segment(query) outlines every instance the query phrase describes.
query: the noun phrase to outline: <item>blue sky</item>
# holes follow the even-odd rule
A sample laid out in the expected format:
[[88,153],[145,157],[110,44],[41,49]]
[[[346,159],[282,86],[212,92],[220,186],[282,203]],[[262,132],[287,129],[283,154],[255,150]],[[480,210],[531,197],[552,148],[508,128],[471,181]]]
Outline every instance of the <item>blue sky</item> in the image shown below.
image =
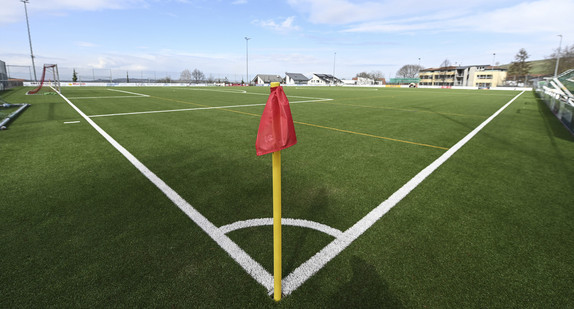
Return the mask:
[[[28,7],[33,47],[37,68],[44,63],[56,63],[63,68],[128,70],[132,72],[157,71],[159,75],[198,68],[207,75],[239,80],[246,75],[246,36],[252,38],[249,42],[249,71],[251,79],[257,73],[282,75],[286,72],[333,74],[341,78],[350,78],[363,71],[379,71],[391,78],[402,65],[419,63],[425,67],[438,67],[445,58],[454,64],[470,65],[475,64],[510,63],[521,47],[531,55],[530,60],[543,59],[559,46],[559,34],[563,35],[562,46],[574,44],[574,29],[573,24],[574,0],[513,1],[509,0],[460,1],[442,0],[433,1],[391,0],[380,1],[318,0],[287,0],[265,1],[243,0],[220,1],[214,0],[30,0]],[[0,59],[11,65],[31,65],[23,2],[18,0],[0,0]]]

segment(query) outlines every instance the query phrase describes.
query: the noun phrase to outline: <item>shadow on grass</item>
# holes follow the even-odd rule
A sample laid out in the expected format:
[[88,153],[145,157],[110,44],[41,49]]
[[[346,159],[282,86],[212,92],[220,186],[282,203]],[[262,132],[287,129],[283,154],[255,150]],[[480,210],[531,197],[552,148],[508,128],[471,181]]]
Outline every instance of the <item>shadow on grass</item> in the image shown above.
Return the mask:
[[568,130],[554,114],[542,99],[538,97],[536,97],[539,113],[544,121],[545,129],[546,127],[548,137],[551,139],[553,145],[555,145],[554,138],[557,138],[569,141],[574,141],[574,135],[568,131]]
[[350,261],[353,273],[350,281],[343,285],[340,289],[337,294],[332,297],[332,303],[330,308],[404,308],[401,302],[389,287],[387,282],[381,278],[374,266],[371,265],[361,258],[353,256]]
[[[309,238],[311,233],[316,233],[318,232],[310,229],[303,229],[298,231],[298,238],[295,244],[300,244],[293,248],[289,248],[292,250],[288,256],[285,256],[283,268],[288,274],[300,265],[301,262],[309,258],[308,252],[304,252],[305,250],[303,245],[311,241]],[[322,213],[326,212],[329,201],[328,193],[326,188],[323,187],[316,190],[309,190],[313,192],[306,192],[309,194],[306,199],[310,201],[311,208],[306,205],[290,205],[293,207],[307,208],[309,211],[308,218],[316,218]],[[288,229],[285,234],[288,236]],[[298,199],[295,202],[302,200]]]

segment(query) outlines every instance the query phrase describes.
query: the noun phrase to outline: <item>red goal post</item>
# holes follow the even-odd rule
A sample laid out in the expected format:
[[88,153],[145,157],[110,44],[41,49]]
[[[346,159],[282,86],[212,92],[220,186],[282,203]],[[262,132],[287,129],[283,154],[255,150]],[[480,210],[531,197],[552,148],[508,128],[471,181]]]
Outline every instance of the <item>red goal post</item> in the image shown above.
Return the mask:
[[44,64],[43,69],[42,76],[39,84],[36,88],[32,90],[27,92],[28,95],[33,94],[37,94],[45,86],[49,87],[57,92],[60,92],[60,81],[58,69],[57,64]]

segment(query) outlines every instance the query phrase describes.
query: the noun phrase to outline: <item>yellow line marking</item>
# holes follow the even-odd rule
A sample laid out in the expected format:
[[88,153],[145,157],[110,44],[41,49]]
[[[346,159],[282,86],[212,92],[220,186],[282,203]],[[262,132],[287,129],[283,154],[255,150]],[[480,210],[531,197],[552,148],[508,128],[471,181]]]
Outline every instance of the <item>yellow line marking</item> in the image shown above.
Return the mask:
[[[298,121],[294,121],[294,123],[308,126],[330,130],[340,132],[358,135],[398,142],[421,146],[439,149],[444,150],[448,150],[449,148],[438,146],[415,142],[374,135],[372,134],[358,132],[342,129],[335,128],[313,124]],[[174,99],[165,98],[157,97],[153,97],[155,98],[187,104],[190,104],[205,107],[212,107],[214,106],[205,105],[191,102],[187,102]],[[261,115],[245,112],[224,108],[220,109],[221,110],[241,114],[257,117],[260,117]]]
[[448,150],[449,148],[420,143],[403,140],[386,137],[365,133],[357,132],[348,130],[340,129],[312,124],[296,121],[293,122],[295,123],[309,126],[316,127],[331,130],[341,132],[353,134],[370,137],[387,140],[398,142],[411,144],[415,145],[428,147],[440,149],[444,150]]

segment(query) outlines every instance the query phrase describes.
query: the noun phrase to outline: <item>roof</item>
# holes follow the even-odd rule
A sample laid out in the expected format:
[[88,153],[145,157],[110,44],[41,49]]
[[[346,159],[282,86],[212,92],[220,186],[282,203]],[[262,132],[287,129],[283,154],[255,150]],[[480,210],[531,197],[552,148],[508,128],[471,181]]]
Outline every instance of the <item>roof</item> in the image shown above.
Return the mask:
[[300,73],[285,73],[285,74],[295,81],[305,81],[305,82],[310,80],[310,78],[308,78],[302,74]]
[[471,65],[467,66],[452,66],[436,68],[429,68],[420,70],[420,72],[431,72],[444,71],[459,70],[463,70],[465,69],[474,67],[479,68],[486,70],[496,70],[505,71],[506,69],[502,67],[498,66],[482,65]]
[[342,82],[342,81],[334,76],[329,74],[326,74],[312,73],[320,79],[326,82],[337,81]]
[[282,78],[278,75],[261,74],[257,74],[253,80],[253,81],[257,81],[258,76],[264,83],[278,82],[282,82]]

